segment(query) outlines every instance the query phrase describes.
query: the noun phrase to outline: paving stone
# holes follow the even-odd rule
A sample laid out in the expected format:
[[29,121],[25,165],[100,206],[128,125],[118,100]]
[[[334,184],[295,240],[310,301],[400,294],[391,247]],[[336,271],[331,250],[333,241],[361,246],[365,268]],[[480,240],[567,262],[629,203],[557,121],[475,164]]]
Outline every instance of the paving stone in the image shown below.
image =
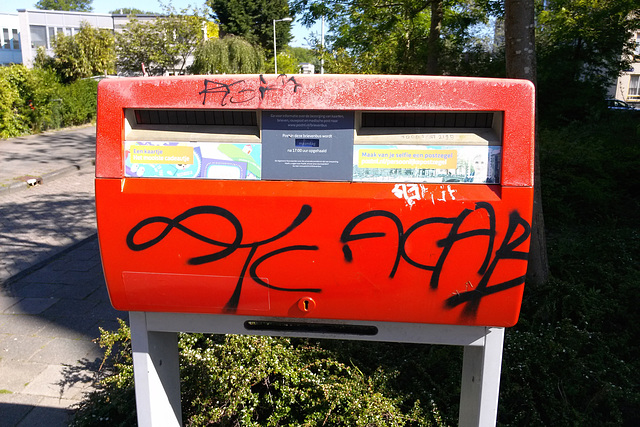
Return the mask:
[[62,300],[51,306],[45,311],[41,313],[44,318],[53,318],[62,317],[66,315],[81,316],[89,317],[94,308],[100,303],[89,299],[79,300],[60,299]]
[[[1,326],[2,326],[0,322],[0,349],[2,344],[2,342],[5,340],[10,339],[14,336],[12,334],[2,333],[1,330],[2,332]],[[0,362],[2,362],[2,358],[0,355]],[[1,384],[1,380],[0,382]]]
[[[20,425],[20,422],[25,419],[30,412],[44,399],[39,396],[31,396],[12,393],[14,394],[0,394],[0,427],[14,427]],[[23,424],[24,426],[28,426],[28,424]],[[61,426],[66,424],[58,424]]]
[[93,383],[95,376],[92,372],[88,371],[76,372],[70,372],[67,366],[61,365],[47,365],[45,369],[32,380],[23,390],[22,394],[41,396],[78,401]]
[[95,306],[91,314],[93,318],[100,319],[107,319],[122,318],[127,316],[127,312],[120,311],[115,309],[108,300],[101,302]]
[[[50,298],[62,299],[79,300],[84,299],[94,291],[94,289],[83,286],[79,286],[57,283],[28,283],[21,287],[18,293],[22,298],[34,298],[46,296]],[[0,300],[0,310],[2,303]]]
[[12,284],[11,287],[15,289],[18,284],[23,283],[37,284],[58,283],[63,283],[62,280],[63,275],[51,271],[50,268],[42,268],[32,272],[24,277],[17,283]]
[[83,271],[67,271],[62,275],[63,283],[70,285],[75,285],[84,286],[92,283],[93,279],[97,278],[98,273],[92,272],[94,273],[89,273],[91,270],[91,268],[87,268],[87,270]]
[[2,314],[0,317],[0,323],[2,326],[2,332],[4,333],[22,335],[29,335],[34,336],[47,325],[47,321],[37,316],[29,315],[18,315]]
[[1,194],[0,201],[0,259],[8,260],[10,264],[3,264],[4,273],[0,277],[0,282],[9,278],[8,274],[16,274],[16,265],[21,272],[25,267],[47,259],[72,244],[80,242],[95,233],[95,220],[93,170],[86,170],[73,179],[82,183],[82,191],[70,191],[68,180],[54,181],[50,184],[38,187],[26,195]]
[[13,393],[18,393],[23,391],[28,384],[25,379],[35,378],[46,369],[47,365],[38,363],[25,363],[22,360],[18,361],[6,359],[2,359],[0,362],[0,389],[9,391]]
[[74,317],[66,316],[65,317],[49,318],[44,328],[37,334],[42,337],[61,338],[72,340],[90,340],[96,338],[89,334],[89,333],[96,322],[95,320],[77,316]]
[[75,340],[57,337],[51,339],[28,359],[30,362],[54,364],[73,363],[87,357],[98,345],[87,339],[83,340]]
[[4,313],[3,312],[11,307],[16,304],[19,303],[22,298],[17,298],[12,296],[8,296],[0,295],[0,313]]
[[[67,426],[69,423],[73,414],[73,410],[68,409],[68,406],[72,405],[75,401],[70,401],[51,398],[45,398],[40,400],[39,404],[28,413],[16,427],[42,427],[63,426]],[[56,404],[60,406],[51,406]]]
[[27,361],[34,355],[48,344],[53,339],[34,336],[23,336],[14,335],[13,337],[6,339],[0,343],[0,356],[2,359],[13,360],[20,360]]
[[87,300],[94,300],[98,302],[106,301],[110,301],[107,288],[103,277],[97,284],[95,289],[87,298]]
[[60,300],[57,298],[39,298],[35,297],[33,298],[22,298],[19,302],[4,310],[2,314],[38,314],[42,313],[57,303]]

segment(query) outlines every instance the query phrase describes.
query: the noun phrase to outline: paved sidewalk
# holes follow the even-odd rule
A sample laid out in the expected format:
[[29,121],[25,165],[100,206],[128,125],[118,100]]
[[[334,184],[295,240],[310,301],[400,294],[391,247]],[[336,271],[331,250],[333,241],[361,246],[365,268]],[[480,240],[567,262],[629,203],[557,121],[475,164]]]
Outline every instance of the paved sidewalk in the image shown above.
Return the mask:
[[27,181],[33,179],[37,182],[44,183],[80,169],[83,165],[91,164],[95,158],[95,138],[96,128],[92,124],[65,130],[0,140],[0,194],[9,191],[21,190],[27,187]]
[[19,191],[0,192],[0,283],[28,269],[32,266],[47,259],[71,245],[79,242],[96,232],[94,186],[94,168],[91,163],[84,162],[81,169],[64,175],[55,180],[46,180],[43,184],[29,188],[25,187]]
[[[127,319],[127,313],[119,312],[111,307],[104,282],[96,237],[94,198],[94,179],[95,127],[84,127],[71,130],[0,141],[0,261],[0,427],[67,426],[73,407],[91,387],[97,368],[101,361],[102,351],[92,340],[99,336],[98,328],[117,329],[117,317]],[[29,188],[25,182],[25,177],[33,177],[41,183]]]
[[117,329],[117,317],[127,320],[127,313],[118,312],[111,307],[104,282],[98,251],[97,239],[95,235],[65,252],[56,256],[40,268],[3,287],[0,300],[0,426],[32,427],[36,426],[59,427],[68,425],[73,406],[79,402],[91,386],[101,362],[103,351],[92,340],[99,336],[99,327],[109,330]]

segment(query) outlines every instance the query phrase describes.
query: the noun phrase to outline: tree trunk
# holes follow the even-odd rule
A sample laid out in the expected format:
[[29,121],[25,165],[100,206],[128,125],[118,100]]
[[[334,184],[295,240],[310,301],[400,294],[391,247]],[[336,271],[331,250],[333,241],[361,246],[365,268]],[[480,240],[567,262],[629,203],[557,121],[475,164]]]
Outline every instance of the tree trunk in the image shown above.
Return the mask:
[[439,58],[441,49],[440,48],[440,39],[443,16],[444,15],[443,8],[443,0],[431,0],[431,21],[429,35],[427,41],[427,51],[428,55],[426,65],[426,75],[440,75]]
[[[536,85],[535,27],[534,0],[505,0],[506,74],[508,78],[518,78],[530,80]],[[536,143],[535,148],[534,197],[531,242],[527,275],[528,283],[536,285],[544,283],[548,278],[549,270],[546,247],[546,242],[543,211],[542,207],[539,147]],[[537,117],[536,119],[536,135],[537,133]]]

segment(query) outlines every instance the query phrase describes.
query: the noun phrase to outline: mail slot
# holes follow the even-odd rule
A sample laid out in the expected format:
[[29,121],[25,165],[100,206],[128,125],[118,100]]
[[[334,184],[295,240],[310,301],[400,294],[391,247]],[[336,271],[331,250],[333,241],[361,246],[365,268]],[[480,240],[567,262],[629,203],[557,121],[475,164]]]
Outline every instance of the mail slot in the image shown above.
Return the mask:
[[99,84],[96,171],[96,198],[99,242],[108,291],[114,308],[131,311],[233,314],[301,321],[305,319],[355,320],[512,327],[517,321],[522,300],[529,245],[533,187],[534,88],[529,82],[513,80],[409,76],[297,75],[225,75],[148,78],[105,79]]

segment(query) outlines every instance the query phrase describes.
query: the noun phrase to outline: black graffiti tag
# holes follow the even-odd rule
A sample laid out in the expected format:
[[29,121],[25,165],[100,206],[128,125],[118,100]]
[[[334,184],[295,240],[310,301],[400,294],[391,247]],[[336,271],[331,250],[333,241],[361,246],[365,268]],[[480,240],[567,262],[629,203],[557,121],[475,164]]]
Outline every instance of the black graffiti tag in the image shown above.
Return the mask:
[[[476,288],[472,290],[456,294],[445,301],[445,307],[452,308],[463,303],[467,303],[462,315],[471,317],[476,316],[480,301],[484,297],[520,285],[524,283],[524,276],[514,278],[504,282],[488,286],[491,278],[499,261],[510,259],[527,260],[527,253],[514,250],[529,238],[530,232],[530,225],[515,211],[510,215],[508,230],[500,247],[491,261],[495,241],[496,229],[495,212],[491,204],[484,202],[477,202],[474,210],[465,209],[456,217],[432,217],[417,222],[404,232],[400,219],[395,215],[386,211],[369,211],[355,217],[344,229],[340,240],[343,245],[343,253],[346,262],[353,262],[353,255],[350,243],[356,241],[373,238],[385,237],[386,233],[382,232],[374,232],[353,234],[355,227],[359,224],[371,218],[381,217],[390,219],[396,227],[398,242],[395,260],[389,275],[390,279],[396,275],[401,258],[414,267],[432,272],[429,284],[431,289],[438,289],[441,274],[449,254],[456,243],[472,237],[486,236],[488,241],[484,260],[478,271],[482,278]],[[438,241],[437,246],[443,248],[435,265],[422,264],[411,258],[406,249],[406,243],[413,233],[419,229],[432,224],[451,225],[447,237]],[[488,228],[479,228],[464,232],[460,232],[460,228],[469,215],[480,210],[485,210],[489,220]],[[519,236],[513,239],[519,225],[523,230]]]
[[202,105],[206,104],[208,94],[223,94],[220,105],[225,107],[228,103],[235,104],[246,103],[258,96],[264,100],[268,92],[273,91],[282,92],[289,87],[295,94],[302,85],[298,83],[294,77],[288,77],[285,75],[279,75],[273,83],[268,83],[264,76],[259,76],[260,85],[257,91],[247,86],[246,79],[238,80],[231,83],[226,83],[208,79],[204,79],[204,89],[198,93],[203,96],[203,100]]
[[[501,246],[497,249],[494,257],[486,272],[482,277],[478,285],[475,289],[457,294],[447,299],[445,305],[451,308],[455,307],[463,303],[468,303],[465,308],[463,314],[467,316],[474,316],[478,309],[480,301],[483,297],[490,295],[524,284],[525,276],[520,276],[494,285],[488,286],[490,278],[499,262],[503,260],[527,260],[528,254],[529,253],[515,250],[528,239],[531,233],[531,225],[521,217],[516,210],[510,214],[509,221],[509,225]],[[514,237],[519,226],[522,230],[520,236]]]
[[[129,231],[126,238],[126,244],[132,251],[141,251],[149,248],[160,242],[174,229],[178,230],[198,240],[213,246],[222,248],[218,251],[189,259],[187,264],[194,265],[200,265],[217,261],[233,254],[236,250],[246,248],[250,250],[238,279],[235,290],[225,306],[225,312],[235,312],[239,303],[242,285],[248,269],[250,278],[260,285],[273,290],[292,292],[321,292],[321,288],[289,288],[279,287],[268,283],[259,277],[257,271],[261,264],[267,260],[280,254],[293,251],[316,251],[319,247],[311,245],[295,245],[283,247],[269,252],[252,262],[253,258],[260,247],[276,241],[289,234],[304,222],[310,215],[312,211],[311,206],[303,205],[291,224],[282,231],[269,238],[249,243],[242,243],[243,231],[240,221],[229,211],[223,208],[215,206],[199,206],[190,209],[172,219],[161,216],[150,217],[140,222]],[[182,224],[185,220],[198,215],[213,215],[223,218],[231,224],[235,233],[234,239],[230,242],[223,242],[206,236],[187,227]],[[165,228],[155,237],[144,242],[136,243],[135,238],[138,233],[147,226],[158,223],[165,224]]]
[[256,97],[256,90],[244,87],[245,80],[239,80],[229,84],[212,80],[206,79],[204,81],[204,89],[198,93],[200,95],[204,95],[202,104],[206,105],[207,94],[215,94],[219,93],[223,94],[220,104],[222,106],[227,106],[227,97],[232,104],[248,102]]
[[267,93],[271,91],[284,91],[287,87],[291,87],[292,90],[295,94],[302,85],[298,83],[294,77],[288,77],[283,74],[278,75],[275,82],[270,84],[267,82],[263,75],[260,75],[260,86],[259,90],[261,95],[261,98],[264,99]]
[[[469,238],[482,237],[487,239],[486,250],[483,261],[478,270],[481,279],[476,287],[470,291],[458,292],[444,302],[446,308],[450,309],[464,303],[463,316],[475,317],[482,298],[524,284],[524,275],[488,286],[500,260],[526,260],[527,253],[516,249],[530,237],[531,226],[515,211],[510,214],[508,227],[504,239],[494,254],[496,231],[496,218],[493,206],[486,202],[477,202],[474,209],[464,209],[455,217],[431,217],[416,222],[405,231],[399,216],[384,210],[373,210],[357,215],[343,228],[340,238],[344,260],[350,264],[355,260],[351,246],[355,243],[386,236],[385,232],[356,233],[355,229],[360,224],[374,218],[388,219],[394,225],[397,238],[397,243],[393,265],[388,277],[394,279],[402,260],[413,267],[430,272],[429,287],[434,290],[439,287],[442,272],[453,247]],[[247,275],[256,283],[272,290],[290,292],[321,292],[322,288],[289,288],[273,285],[262,279],[258,273],[259,267],[269,259],[293,251],[319,251],[318,245],[291,245],[272,250],[256,258],[256,254],[261,247],[277,241],[292,232],[308,219],[312,211],[311,205],[304,205],[288,227],[268,238],[251,242],[243,242],[243,228],[238,218],[226,209],[216,206],[199,206],[190,209],[172,219],[164,216],[154,216],[141,221],[130,230],[126,238],[126,244],[132,251],[142,251],[159,243],[175,229],[211,246],[218,248],[213,252],[188,259],[188,265],[200,265],[215,262],[231,255],[240,249],[249,249],[233,293],[225,305],[225,312],[235,312],[238,306],[244,280]],[[418,262],[407,252],[407,243],[415,232],[430,225],[444,225],[450,227],[446,237],[437,241],[436,245],[442,249],[435,264],[431,265]],[[229,241],[222,241],[205,235],[185,226],[183,222],[191,217],[211,215],[224,219],[233,227],[234,237]],[[487,227],[460,231],[470,215],[481,211],[488,219]],[[147,226],[153,224],[165,224],[164,229],[154,237],[142,242],[136,242],[136,235]]]
[[[384,232],[352,234],[355,227],[365,220],[376,217],[383,217],[388,218],[396,225],[398,241],[396,256],[389,278],[394,278],[401,259],[417,268],[433,272],[430,281],[430,288],[437,289],[441,272],[448,255],[455,242],[469,237],[486,235],[489,239],[487,253],[478,274],[484,274],[488,264],[492,250],[495,236],[495,212],[490,204],[480,201],[476,206],[476,211],[480,209],[487,211],[489,219],[489,229],[478,229],[459,234],[458,230],[464,221],[473,211],[469,209],[465,209],[455,218],[433,217],[416,222],[404,233],[402,222],[396,215],[386,211],[369,211],[355,217],[344,229],[340,240],[343,245],[343,253],[347,262],[351,262],[353,258],[349,243],[353,241],[386,236]],[[436,264],[432,266],[419,263],[410,257],[406,251],[406,243],[413,233],[419,229],[432,224],[450,224],[451,228],[447,238],[443,239],[436,244],[443,249]]]

